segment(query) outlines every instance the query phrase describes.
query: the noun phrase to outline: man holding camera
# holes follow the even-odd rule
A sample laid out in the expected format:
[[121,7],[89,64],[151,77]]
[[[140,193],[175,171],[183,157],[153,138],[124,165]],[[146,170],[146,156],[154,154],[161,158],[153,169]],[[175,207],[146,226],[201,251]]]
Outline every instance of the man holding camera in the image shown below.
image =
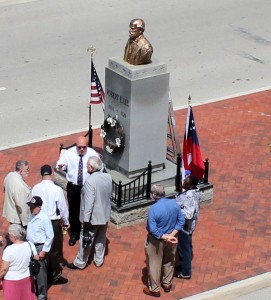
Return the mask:
[[88,158],[87,168],[90,175],[86,180],[82,188],[81,195],[80,217],[81,227],[79,249],[75,260],[71,263],[67,264],[67,267],[71,269],[83,269],[86,267],[90,253],[92,244],[94,244],[95,249],[94,254],[94,263],[96,267],[100,267],[104,264],[104,259],[106,240],[106,234],[108,223],[110,219],[111,207],[112,183],[112,178],[109,174],[100,172],[103,165],[101,159],[95,156],[92,156]]
[[66,201],[63,190],[53,182],[53,173],[52,169],[50,165],[43,165],[41,168],[40,173],[42,177],[42,181],[35,185],[32,190],[32,196],[40,196],[43,200],[42,210],[47,214],[51,221],[54,233],[54,238],[49,252],[47,257],[48,261],[48,280],[51,285],[55,285],[64,284],[68,282],[68,280],[62,276],[62,268],[61,264],[65,263],[63,256],[63,234],[62,227],[67,228],[69,227],[68,214],[68,209]]

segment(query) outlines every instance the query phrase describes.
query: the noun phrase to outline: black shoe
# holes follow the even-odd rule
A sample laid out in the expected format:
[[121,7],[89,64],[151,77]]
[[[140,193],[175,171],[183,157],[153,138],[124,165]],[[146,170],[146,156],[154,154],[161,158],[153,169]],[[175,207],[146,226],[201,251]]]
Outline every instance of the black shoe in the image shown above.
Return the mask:
[[66,259],[64,257],[60,263],[61,267],[63,267],[67,266],[67,262],[68,263]]
[[77,240],[78,240],[75,236],[71,236],[69,240],[69,246],[74,246],[75,245]]
[[76,266],[72,263],[68,263],[67,266],[68,268],[73,269],[80,269],[80,268]]
[[61,276],[60,277],[53,281],[51,285],[57,285],[66,284],[68,281],[68,279]]

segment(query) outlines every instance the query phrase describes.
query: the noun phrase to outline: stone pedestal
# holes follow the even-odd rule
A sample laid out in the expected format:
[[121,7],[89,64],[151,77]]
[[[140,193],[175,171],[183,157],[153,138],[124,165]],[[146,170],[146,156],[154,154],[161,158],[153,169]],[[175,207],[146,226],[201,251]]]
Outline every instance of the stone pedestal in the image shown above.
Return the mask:
[[166,158],[167,134],[168,105],[169,83],[169,75],[166,64],[160,62],[154,58],[151,64],[146,65],[134,66],[124,62],[122,57],[110,58],[105,74],[105,92],[106,96],[105,107],[105,117],[117,117],[124,129],[125,135],[125,147],[123,151],[119,153],[109,153],[104,150],[104,162],[107,168],[117,171],[129,177],[137,176],[147,165],[150,159],[155,169],[163,168]]

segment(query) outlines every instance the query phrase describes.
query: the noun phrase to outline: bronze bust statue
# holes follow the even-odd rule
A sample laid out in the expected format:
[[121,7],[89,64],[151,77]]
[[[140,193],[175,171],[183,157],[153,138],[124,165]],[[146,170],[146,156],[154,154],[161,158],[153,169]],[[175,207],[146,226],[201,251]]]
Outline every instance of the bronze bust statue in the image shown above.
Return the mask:
[[145,24],[143,20],[141,19],[133,19],[130,23],[129,38],[126,45],[124,53],[124,61],[125,61],[133,65],[140,65],[147,64],[151,63],[151,58],[153,51],[153,47],[145,37],[143,33],[145,29]]

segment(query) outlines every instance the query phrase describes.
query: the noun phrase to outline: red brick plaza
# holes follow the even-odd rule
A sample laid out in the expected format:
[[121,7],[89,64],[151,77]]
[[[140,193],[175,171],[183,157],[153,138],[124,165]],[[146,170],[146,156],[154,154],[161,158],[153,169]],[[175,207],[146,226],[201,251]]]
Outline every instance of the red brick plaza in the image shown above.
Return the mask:
[[[194,249],[193,274],[191,280],[175,279],[172,293],[166,294],[162,291],[161,299],[179,299],[266,272],[271,271],[271,207],[270,203],[271,165],[271,91],[265,91],[199,106],[193,108],[198,133],[204,158],[210,158],[210,181],[214,186],[214,198],[212,204],[202,207],[197,229],[194,235]],[[151,299],[142,293],[146,280],[146,273],[144,252],[145,222],[120,229],[116,229],[111,223],[108,232],[108,250],[104,266],[98,269],[91,263],[84,271],[64,269],[62,274],[70,280],[67,285],[50,287],[49,300],[94,299],[134,300]],[[69,145],[73,143],[76,135],[73,135],[1,151],[0,156],[0,178],[1,182],[9,171],[14,170],[15,162],[20,159],[27,159],[31,165],[27,183],[32,186],[40,180],[39,174],[40,166],[45,163],[54,164],[58,157],[59,144]],[[177,110],[175,114],[180,136],[183,136],[186,114],[186,110]],[[66,235],[64,249],[66,258],[70,263],[75,256],[78,246],[69,247]],[[102,149],[102,141],[99,130],[94,130],[93,144],[101,153]],[[8,223],[1,218],[1,232],[5,233]],[[3,192],[0,196],[0,210],[2,213],[3,199]]]

